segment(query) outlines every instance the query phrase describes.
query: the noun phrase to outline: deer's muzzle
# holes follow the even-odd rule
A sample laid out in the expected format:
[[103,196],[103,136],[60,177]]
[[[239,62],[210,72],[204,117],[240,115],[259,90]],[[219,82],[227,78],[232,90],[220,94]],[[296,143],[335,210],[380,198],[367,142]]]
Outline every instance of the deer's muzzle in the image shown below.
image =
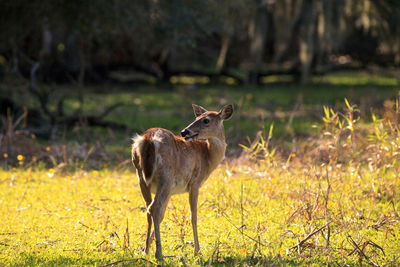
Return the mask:
[[185,129],[181,131],[181,136],[185,138],[186,141],[191,141],[195,139],[198,135],[187,129]]

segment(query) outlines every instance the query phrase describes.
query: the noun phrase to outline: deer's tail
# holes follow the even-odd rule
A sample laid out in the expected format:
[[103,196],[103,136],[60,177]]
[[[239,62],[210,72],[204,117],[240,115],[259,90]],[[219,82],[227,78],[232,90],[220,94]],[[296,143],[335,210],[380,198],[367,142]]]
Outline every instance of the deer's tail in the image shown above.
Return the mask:
[[138,175],[140,179],[144,181],[149,186],[152,180],[155,166],[156,162],[155,161],[156,157],[155,152],[155,146],[153,142],[150,138],[143,137],[143,136],[138,135],[133,139],[132,150],[132,161],[137,170]]

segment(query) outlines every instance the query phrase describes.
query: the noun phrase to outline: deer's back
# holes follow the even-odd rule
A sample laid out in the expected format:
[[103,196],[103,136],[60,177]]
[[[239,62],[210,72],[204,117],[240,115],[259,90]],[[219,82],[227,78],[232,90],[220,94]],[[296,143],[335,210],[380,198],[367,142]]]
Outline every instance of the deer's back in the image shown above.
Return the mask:
[[178,193],[187,192],[191,183],[202,183],[205,178],[209,175],[209,153],[207,147],[207,142],[203,141],[185,141],[183,138],[176,136],[171,132],[165,129],[159,128],[151,128],[133,142],[132,156],[135,164],[135,157],[138,164],[137,168],[142,170],[146,184],[151,187],[151,190],[154,194],[161,179],[172,186],[172,193]]

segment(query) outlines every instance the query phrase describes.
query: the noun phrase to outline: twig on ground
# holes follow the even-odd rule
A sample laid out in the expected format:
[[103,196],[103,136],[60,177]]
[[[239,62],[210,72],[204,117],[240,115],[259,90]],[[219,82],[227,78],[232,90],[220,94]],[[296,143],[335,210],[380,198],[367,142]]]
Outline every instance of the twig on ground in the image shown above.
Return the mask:
[[[373,242],[369,240],[365,242],[361,245],[362,249],[360,250],[364,251],[364,249],[368,246],[366,245],[371,245],[379,249],[380,249],[384,256],[386,256],[382,247]],[[356,251],[357,251],[357,247],[356,247],[347,255],[350,256]]]
[[307,237],[299,242],[298,243],[297,245],[291,247],[286,250],[287,254],[288,254],[290,250],[298,248],[297,249],[299,250],[304,243],[313,236],[328,226],[331,222],[328,222],[328,223],[321,227],[316,230],[312,231],[311,232]]
[[211,256],[207,261],[208,262],[208,266],[211,266],[212,263],[214,258],[215,254],[217,254],[217,258],[218,258],[219,248],[220,243],[219,240],[217,240],[215,248],[213,251],[212,255]]
[[330,227],[328,224],[327,229],[327,236],[326,249],[329,249],[330,245]]
[[222,213],[223,217],[227,219],[227,221],[231,224],[242,234],[246,237],[257,243],[262,246],[266,247],[266,245],[260,242],[254,238],[248,235],[243,232],[242,231],[243,225],[242,227],[238,227],[227,217],[225,213]]
[[77,224],[79,224],[86,228],[91,230],[97,232],[96,230],[86,225],[80,221],[78,221]]
[[301,210],[300,206],[299,208],[298,208],[292,213],[288,219],[286,219],[286,223],[288,223],[292,221],[299,213]]
[[275,260],[271,265],[271,267],[275,265],[275,264],[279,259],[280,264],[284,265],[284,263],[280,254],[278,253]]
[[392,224],[397,222],[399,221],[395,219],[391,216],[384,216],[381,220],[374,224],[367,226],[367,228],[372,228],[376,230],[379,230],[379,228],[387,224]]
[[[359,254],[359,255],[365,258],[369,264],[370,264],[377,267],[378,265],[373,262],[363,251],[365,248],[369,243],[370,242],[364,242],[363,244],[363,248],[361,249],[352,238],[349,234],[347,238],[347,239],[349,243],[351,243],[354,247],[355,249],[349,254],[348,255],[348,256],[352,255],[356,250]],[[383,250],[382,248],[378,246],[380,248],[381,248],[383,252]]]
[[381,250],[384,256],[386,256],[382,247],[373,242],[369,240],[368,243],[369,244]]

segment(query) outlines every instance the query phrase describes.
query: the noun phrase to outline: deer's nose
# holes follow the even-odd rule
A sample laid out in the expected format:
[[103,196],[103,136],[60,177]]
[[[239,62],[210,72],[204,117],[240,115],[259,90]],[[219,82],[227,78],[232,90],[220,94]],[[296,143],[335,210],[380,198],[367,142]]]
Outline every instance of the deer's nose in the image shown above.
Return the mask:
[[188,135],[189,133],[190,132],[186,129],[185,129],[181,131],[181,136],[184,137]]

